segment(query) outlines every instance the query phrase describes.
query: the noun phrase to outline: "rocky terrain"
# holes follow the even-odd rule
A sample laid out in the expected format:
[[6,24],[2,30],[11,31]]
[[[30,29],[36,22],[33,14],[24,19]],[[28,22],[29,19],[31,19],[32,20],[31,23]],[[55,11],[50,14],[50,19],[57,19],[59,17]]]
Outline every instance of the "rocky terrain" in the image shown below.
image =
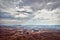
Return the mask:
[[5,27],[0,27],[0,40],[60,40],[60,30],[28,30],[19,28],[15,28]]

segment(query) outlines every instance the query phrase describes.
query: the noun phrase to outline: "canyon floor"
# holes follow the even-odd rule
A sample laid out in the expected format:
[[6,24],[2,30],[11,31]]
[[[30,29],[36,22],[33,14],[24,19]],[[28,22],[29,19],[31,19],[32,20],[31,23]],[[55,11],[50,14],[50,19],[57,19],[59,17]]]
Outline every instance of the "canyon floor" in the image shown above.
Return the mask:
[[60,40],[60,30],[52,30],[54,31],[47,30],[35,31],[31,30],[27,31],[29,30],[24,30],[20,28],[16,28],[18,29],[14,28],[2,27],[0,27],[0,40]]

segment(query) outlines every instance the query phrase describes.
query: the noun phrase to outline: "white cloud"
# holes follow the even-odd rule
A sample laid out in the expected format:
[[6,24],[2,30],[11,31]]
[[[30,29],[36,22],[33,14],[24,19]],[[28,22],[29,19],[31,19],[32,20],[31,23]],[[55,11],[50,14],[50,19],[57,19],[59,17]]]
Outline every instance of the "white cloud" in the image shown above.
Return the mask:
[[0,22],[2,24],[21,24],[22,22],[23,21],[16,20],[12,20],[14,19],[10,20],[12,19],[1,19]]
[[15,18],[24,18],[28,17],[28,15],[20,14],[19,15],[15,15]]
[[[3,19],[3,18],[0,20],[0,23],[2,23],[2,24],[21,24],[26,22],[26,20],[28,21],[29,19],[28,19],[30,16],[29,12],[33,12],[33,11],[30,6],[22,6],[22,8],[19,8],[19,7],[13,7],[14,5],[12,5],[12,7],[10,7],[8,6],[8,8],[7,7],[5,7],[5,9],[3,9],[4,7],[3,8],[1,8],[1,12],[7,12],[3,14],[7,14],[8,13],[8,15],[9,15],[13,17],[13,19],[11,18],[11,20],[9,19],[10,17],[8,18],[8,17],[6,17],[6,19],[5,18]],[[7,15],[4,15],[7,16]],[[4,6],[4,5],[3,5]],[[6,5],[5,6],[6,6]]]
[[52,5],[56,3],[57,2],[48,2],[47,5]]
[[25,11],[25,9],[23,8],[16,7],[16,11]]
[[[33,18],[29,21],[27,22],[26,25],[59,25],[60,23],[60,17],[57,16],[60,16],[60,10],[59,12],[60,8],[58,8],[51,11],[51,10],[44,9],[36,11],[34,15],[35,15],[34,18]],[[25,24],[24,24],[24,25],[25,25]]]
[[25,6],[23,7],[26,11],[27,12],[33,12],[33,9],[32,11],[31,6]]
[[[34,0],[32,1],[32,0],[28,0],[28,1],[27,0],[7,0],[5,1],[5,0],[2,0],[2,2],[0,2],[0,4],[1,6],[0,6],[0,9],[2,12],[6,12],[6,14],[8,13],[8,16],[12,16],[13,18],[16,18],[11,20],[6,17],[7,19],[5,19],[3,20],[1,19],[1,22],[0,23],[5,23],[8,24],[8,23],[11,24],[11,23],[16,24],[17,23],[17,24],[23,24],[23,23],[25,24],[26,21],[29,21],[26,24],[31,24],[32,25],[32,24],[39,24],[40,25],[40,24],[57,24],[60,23],[59,21],[60,21],[60,7],[59,7],[59,4],[60,2],[59,1],[55,1],[55,0],[52,1],[49,1],[49,0],[48,1],[46,0],[45,2],[44,0],[39,0],[37,1],[37,0]],[[31,18],[29,19],[29,18]],[[16,19],[18,19],[16,20]],[[21,6],[21,7],[20,6]],[[19,8],[20,7],[20,8]],[[6,15],[5,15],[6,16]],[[10,18],[10,17],[9,18]]]
[[[60,16],[59,12],[60,13],[59,9],[60,10],[59,8],[56,9],[51,11],[46,9],[38,10],[35,14],[34,20],[35,19],[40,19],[41,17],[45,19],[50,19],[48,20],[52,19],[54,20],[59,19],[56,17]],[[58,13],[57,14],[57,12],[58,12]]]
[[[28,15],[29,13],[28,12],[33,12],[33,11],[30,6],[24,6],[24,7],[20,8],[19,7],[9,8],[8,9],[3,9],[3,12],[8,12],[9,14],[10,15],[16,18],[19,18],[20,17],[20,18],[25,18],[28,17],[29,15]],[[18,14],[17,16],[16,14]],[[8,9],[9,9],[9,10]],[[27,12],[27,13],[26,13]]]

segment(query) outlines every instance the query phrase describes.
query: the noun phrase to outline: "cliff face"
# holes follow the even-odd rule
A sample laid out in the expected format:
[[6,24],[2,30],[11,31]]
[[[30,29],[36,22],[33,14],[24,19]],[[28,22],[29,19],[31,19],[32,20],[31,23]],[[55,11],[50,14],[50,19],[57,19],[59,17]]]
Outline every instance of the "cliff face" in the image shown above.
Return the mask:
[[[50,30],[42,30],[42,31],[37,31],[36,33],[35,31],[31,32],[31,29],[30,32],[28,30],[25,31],[25,30],[22,29],[6,28],[5,27],[2,27],[0,28],[0,40],[60,40],[60,31],[58,30],[53,31],[52,30],[50,31]],[[21,31],[20,31],[21,30]],[[31,32],[31,33],[30,32]]]

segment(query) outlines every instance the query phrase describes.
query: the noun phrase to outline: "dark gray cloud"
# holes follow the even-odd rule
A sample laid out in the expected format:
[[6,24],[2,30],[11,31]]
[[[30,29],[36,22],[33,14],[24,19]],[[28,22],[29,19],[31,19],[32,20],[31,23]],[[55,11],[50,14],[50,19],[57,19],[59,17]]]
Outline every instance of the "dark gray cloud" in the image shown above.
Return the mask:
[[[44,8],[53,10],[54,9],[58,8],[59,6],[60,8],[60,0],[22,0],[25,1],[21,4],[26,5],[32,6],[32,8],[36,10],[40,9],[44,9]],[[51,2],[53,4],[47,5],[47,3],[49,3]]]
[[6,12],[0,12],[0,18],[12,18],[11,15],[10,15]]

